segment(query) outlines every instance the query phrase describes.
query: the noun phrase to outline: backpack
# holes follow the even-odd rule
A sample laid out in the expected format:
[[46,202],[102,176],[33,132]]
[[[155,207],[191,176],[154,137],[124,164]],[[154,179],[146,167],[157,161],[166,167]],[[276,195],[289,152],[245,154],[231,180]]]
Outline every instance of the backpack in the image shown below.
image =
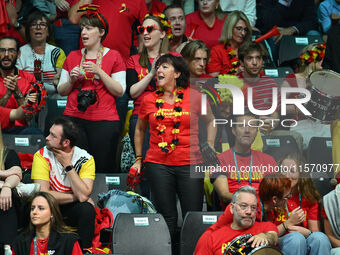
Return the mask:
[[138,194],[131,191],[126,192],[119,190],[114,189],[102,194],[98,194],[99,202],[98,200],[98,205],[103,208],[108,208],[112,212],[114,220],[119,213],[129,213],[144,214],[155,213],[157,212],[154,206],[151,201],[144,197]]

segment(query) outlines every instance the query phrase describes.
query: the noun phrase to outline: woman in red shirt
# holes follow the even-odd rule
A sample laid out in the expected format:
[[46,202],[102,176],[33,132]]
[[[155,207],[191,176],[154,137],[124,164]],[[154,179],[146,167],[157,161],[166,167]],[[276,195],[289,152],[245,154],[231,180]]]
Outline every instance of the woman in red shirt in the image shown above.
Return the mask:
[[97,171],[102,172],[112,172],[116,170],[115,165],[115,157],[120,131],[120,123],[118,114],[116,108],[116,97],[123,96],[126,85],[126,71],[125,64],[119,52],[102,46],[101,42],[105,39],[109,29],[108,24],[104,16],[97,12],[98,6],[86,5],[78,10],[85,13],[80,19],[81,37],[84,47],[83,49],[71,52],[65,60],[58,87],[58,92],[63,96],[68,96],[64,115],[69,116],[77,125],[79,129],[79,138],[77,142],[78,146],[86,150],[94,156]]
[[217,14],[216,10],[218,10],[219,0],[212,0],[206,1],[198,0],[198,10],[194,12],[189,14],[185,16],[186,22],[186,27],[185,34],[189,39],[196,40],[201,40],[210,48],[218,44],[218,41],[221,35],[222,31],[223,24],[225,19],[225,15],[221,14]]
[[[129,133],[134,149],[134,135],[139,111],[143,98],[156,90],[155,69],[155,59],[161,55],[169,52],[169,41],[168,37],[171,33],[171,27],[164,14],[152,15],[147,14],[147,15],[143,22],[142,26],[138,26],[137,29],[142,38],[143,45],[141,53],[131,56],[127,61],[127,88],[130,95],[134,102],[134,108],[130,120]],[[145,153],[148,147],[148,142],[150,134],[147,132],[145,137],[146,141],[143,151],[143,157]]]
[[57,255],[60,254],[79,255],[83,254],[78,241],[78,236],[67,227],[63,221],[63,218],[60,211],[58,203],[54,197],[50,194],[45,192],[39,192],[34,195],[31,205],[30,216],[30,222],[27,231],[18,236],[15,240],[12,247],[12,255],[22,255],[53,254]]
[[[140,171],[142,167],[142,148],[147,125],[150,129],[150,147],[146,154],[145,172],[157,211],[164,215],[174,244],[177,222],[176,194],[180,200],[183,218],[188,211],[201,211],[203,200],[203,176],[195,173],[195,169],[202,161],[199,148],[198,131],[198,120],[201,109],[200,95],[195,89],[189,89],[189,72],[188,67],[183,58],[174,56],[170,54],[165,54],[158,59],[155,66],[159,89],[144,97],[139,113],[135,134],[135,143],[136,161],[133,167]],[[213,148],[215,136],[215,129],[213,125],[213,114],[208,106],[207,114],[202,116],[206,123],[207,131],[207,142]]]
[[247,17],[243,12],[239,11],[234,11],[228,15],[224,23],[223,28],[222,34],[219,40],[220,44],[216,45],[211,50],[210,61],[207,66],[207,72],[214,77],[216,77],[220,74],[235,74],[238,70],[240,63],[238,57],[237,58],[239,48],[243,43],[251,40],[252,30],[250,23]]

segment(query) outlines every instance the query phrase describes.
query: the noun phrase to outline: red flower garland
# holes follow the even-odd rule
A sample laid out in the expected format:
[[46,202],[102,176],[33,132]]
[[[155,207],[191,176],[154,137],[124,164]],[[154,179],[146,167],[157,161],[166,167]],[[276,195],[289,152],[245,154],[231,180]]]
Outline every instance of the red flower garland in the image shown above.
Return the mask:
[[228,54],[229,60],[230,58],[231,65],[230,70],[226,73],[229,74],[235,74],[237,71],[240,65],[240,62],[236,54],[234,49],[231,46],[229,42],[225,42],[224,48],[225,48]]

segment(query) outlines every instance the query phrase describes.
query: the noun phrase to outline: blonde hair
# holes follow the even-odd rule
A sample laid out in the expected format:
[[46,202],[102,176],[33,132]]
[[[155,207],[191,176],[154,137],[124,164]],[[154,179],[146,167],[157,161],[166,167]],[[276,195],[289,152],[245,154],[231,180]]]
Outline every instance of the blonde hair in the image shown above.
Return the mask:
[[249,41],[250,41],[252,34],[252,28],[248,19],[246,15],[241,11],[234,11],[229,14],[225,20],[223,27],[221,36],[219,40],[220,43],[229,42],[232,38],[233,30],[236,24],[239,20],[243,20],[245,22],[248,29],[248,32],[245,37],[244,42]]
[[[139,64],[144,68],[148,66],[149,60],[148,53],[146,48],[143,44],[143,46],[141,54],[139,61]],[[169,53],[170,45],[169,40],[166,34],[165,35],[163,39],[161,39],[161,43],[160,47],[159,52],[160,53],[166,54]],[[159,26],[161,30],[161,32],[165,32],[166,28],[163,25],[160,18],[156,16],[150,15],[145,18],[144,17],[143,24],[145,20],[150,19],[154,20]]]

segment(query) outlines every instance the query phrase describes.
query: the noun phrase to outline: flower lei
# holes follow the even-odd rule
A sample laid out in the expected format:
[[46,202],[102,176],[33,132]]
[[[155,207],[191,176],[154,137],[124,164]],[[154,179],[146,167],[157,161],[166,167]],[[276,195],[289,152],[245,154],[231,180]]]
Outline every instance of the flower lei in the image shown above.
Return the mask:
[[[234,75],[218,75],[218,83],[221,84],[230,84],[241,89],[246,99],[247,97],[247,90],[248,86],[245,85],[242,79],[241,79]],[[233,102],[233,98],[232,94],[230,90],[226,88],[218,88],[217,91],[220,97],[222,102],[232,103]]]
[[176,93],[176,97],[174,107],[174,114],[175,118],[173,120],[174,123],[173,128],[171,132],[173,136],[172,142],[169,147],[168,144],[165,140],[165,131],[166,127],[162,122],[165,118],[163,114],[162,108],[164,104],[164,99],[160,98],[160,97],[164,95],[164,90],[160,87],[156,92],[157,98],[155,104],[158,109],[157,113],[156,114],[156,119],[158,120],[158,124],[156,129],[158,130],[158,136],[162,137],[161,138],[161,142],[157,144],[161,149],[162,152],[167,153],[174,151],[176,147],[179,143],[178,135],[180,132],[179,128],[180,124],[180,118],[182,114],[182,109],[181,105],[183,100],[183,92],[181,87],[177,87]]
[[152,14],[146,14],[144,20],[148,17],[151,16],[157,17],[159,18],[162,25],[162,30],[166,32],[168,39],[171,39],[173,36],[172,31],[172,27],[173,27],[170,22],[166,17],[165,14],[161,13],[156,13]]
[[227,73],[228,74],[235,74],[237,71],[240,65],[240,63],[239,59],[238,59],[234,49],[231,46],[229,42],[225,42],[225,44],[224,46],[228,54],[228,56],[230,60],[231,64],[231,68],[230,69]]
[[301,62],[301,66],[307,65],[314,62],[315,63],[319,62],[320,61],[324,58],[325,54],[326,45],[324,44],[318,44],[316,47],[311,50],[306,51],[305,53],[301,54],[300,58]]
[[[85,71],[82,64],[85,62],[85,56],[87,51],[85,48],[84,51],[82,55],[80,66],[80,73],[85,79],[90,80],[95,83],[97,83],[97,81],[95,81],[99,79],[100,78],[96,75],[91,76],[93,77],[87,77],[87,72],[85,72]],[[101,45],[99,50],[97,54],[96,62],[96,66],[97,64],[101,69],[103,56],[104,54],[104,50],[105,48]]]

